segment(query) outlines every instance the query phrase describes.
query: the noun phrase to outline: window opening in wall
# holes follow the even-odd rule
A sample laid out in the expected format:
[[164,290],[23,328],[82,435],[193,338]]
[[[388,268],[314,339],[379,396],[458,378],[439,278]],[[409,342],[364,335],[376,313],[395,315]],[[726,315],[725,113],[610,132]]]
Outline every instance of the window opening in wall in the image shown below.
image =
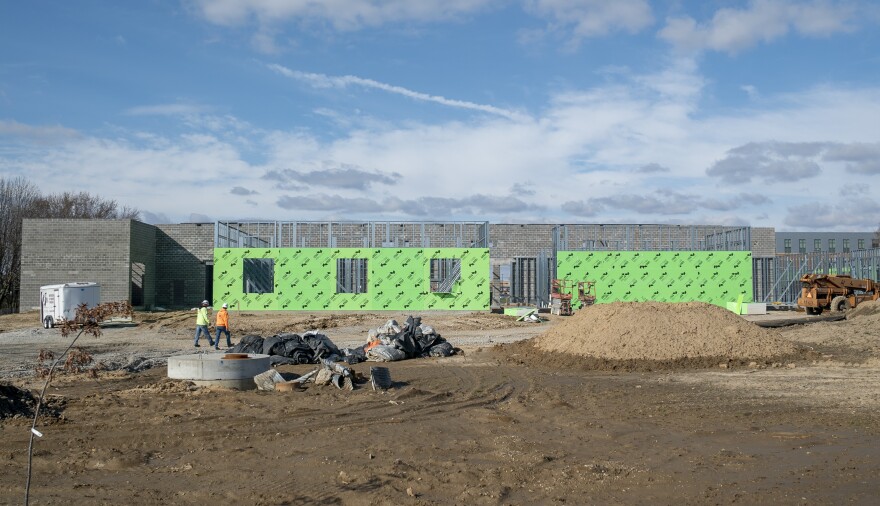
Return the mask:
[[274,292],[274,259],[268,258],[245,258],[243,261],[243,289],[244,293],[253,293],[258,294]]
[[131,291],[130,295],[131,299],[131,306],[144,306],[144,294],[145,270],[145,264],[141,263],[133,262],[131,264]]
[[850,251],[850,240],[848,239],[842,239],[842,248],[844,253],[849,253]]
[[367,293],[368,283],[368,259],[344,258],[339,258],[337,261],[337,293]]
[[784,252],[787,253],[791,253],[791,239],[784,239]]
[[461,273],[461,260],[457,258],[439,258],[430,260],[430,277],[431,291],[435,293],[451,293],[454,285],[459,280]]
[[863,239],[858,239],[857,242],[858,249],[861,250],[865,249],[865,240]]
[[835,239],[829,239],[828,242],[828,252],[831,253],[835,253],[836,251],[836,243]]
[[206,263],[205,270],[205,299],[209,300],[213,300],[213,263]]
[[806,253],[806,239],[799,239],[799,253]]
[[822,248],[821,247],[821,239],[814,239],[814,252],[821,252]]
[[176,306],[181,306],[186,305],[185,281],[181,279],[172,280],[172,303]]

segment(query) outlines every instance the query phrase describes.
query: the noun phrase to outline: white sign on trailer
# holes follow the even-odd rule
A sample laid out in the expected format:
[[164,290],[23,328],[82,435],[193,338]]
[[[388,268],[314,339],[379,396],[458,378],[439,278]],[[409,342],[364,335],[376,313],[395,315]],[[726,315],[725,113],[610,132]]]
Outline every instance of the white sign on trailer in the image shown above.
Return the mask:
[[100,302],[100,284],[92,282],[74,282],[70,283],[41,286],[40,291],[40,317],[44,328],[51,328],[58,323],[75,318],[77,309],[82,303],[90,308],[98,306]]

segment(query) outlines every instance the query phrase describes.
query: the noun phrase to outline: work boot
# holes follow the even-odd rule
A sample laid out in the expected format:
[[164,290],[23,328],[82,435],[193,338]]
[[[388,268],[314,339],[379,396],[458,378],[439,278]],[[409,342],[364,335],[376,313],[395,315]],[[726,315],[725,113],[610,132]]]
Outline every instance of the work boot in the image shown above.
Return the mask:
[[197,348],[201,346],[197,343],[196,344],[195,342],[194,347],[198,347]]

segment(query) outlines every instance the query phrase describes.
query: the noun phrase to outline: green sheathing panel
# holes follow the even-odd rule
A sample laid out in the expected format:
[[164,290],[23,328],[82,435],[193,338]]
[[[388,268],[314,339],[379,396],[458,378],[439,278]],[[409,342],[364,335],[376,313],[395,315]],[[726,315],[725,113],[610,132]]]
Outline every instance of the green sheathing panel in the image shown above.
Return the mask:
[[579,251],[564,251],[557,254],[557,277],[574,281],[596,280],[597,303],[620,301],[651,301],[676,302],[701,301],[725,307],[727,302],[737,300],[740,295],[744,295],[743,302],[752,302],[752,268],[751,251],[680,251],[646,252],[618,251],[611,252]]
[[[488,310],[490,302],[489,288],[490,278],[489,249],[478,248],[232,248],[214,250],[214,304],[225,302],[234,307],[246,310]],[[337,260],[341,258],[368,259],[368,287],[366,293],[354,294],[336,293]],[[270,258],[274,260],[274,292],[261,294],[244,293],[243,264],[244,258]],[[431,293],[430,288],[430,260],[435,258],[453,258],[461,260],[461,275],[450,293]]]

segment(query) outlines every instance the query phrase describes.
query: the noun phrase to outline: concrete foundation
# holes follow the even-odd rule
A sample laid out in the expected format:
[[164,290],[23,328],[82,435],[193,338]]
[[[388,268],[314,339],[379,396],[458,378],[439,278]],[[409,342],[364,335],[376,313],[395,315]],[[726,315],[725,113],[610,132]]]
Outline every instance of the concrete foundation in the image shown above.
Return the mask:
[[270,369],[269,355],[255,354],[246,354],[207,353],[202,354],[174,356],[168,359],[168,377],[172,379],[186,380],[191,381],[200,386],[218,386],[231,389],[246,390],[257,388],[253,377]]

